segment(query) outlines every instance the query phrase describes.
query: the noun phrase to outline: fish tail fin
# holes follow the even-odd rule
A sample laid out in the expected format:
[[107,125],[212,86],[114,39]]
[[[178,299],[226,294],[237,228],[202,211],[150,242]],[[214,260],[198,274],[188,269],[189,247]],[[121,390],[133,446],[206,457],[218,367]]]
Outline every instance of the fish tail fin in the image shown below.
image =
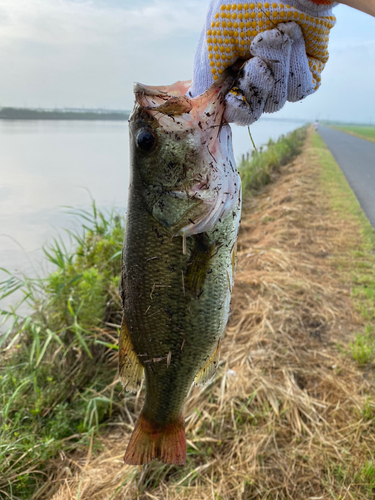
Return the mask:
[[175,421],[169,424],[161,426],[147,418],[141,413],[138,420],[125,454],[124,460],[126,464],[133,465],[141,465],[149,463],[156,458],[166,464],[184,465],[186,457],[186,444],[184,424],[184,418],[182,415]]

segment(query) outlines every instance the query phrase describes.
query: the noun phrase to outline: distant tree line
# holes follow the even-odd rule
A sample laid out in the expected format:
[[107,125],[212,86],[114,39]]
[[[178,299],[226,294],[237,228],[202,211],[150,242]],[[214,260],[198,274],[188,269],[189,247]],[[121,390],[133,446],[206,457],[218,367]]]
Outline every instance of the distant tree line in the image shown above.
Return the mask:
[[0,119],[17,120],[92,120],[123,121],[129,119],[129,113],[125,112],[98,112],[90,111],[86,112],[82,111],[71,111],[55,110],[51,111],[20,108],[5,107],[0,109]]

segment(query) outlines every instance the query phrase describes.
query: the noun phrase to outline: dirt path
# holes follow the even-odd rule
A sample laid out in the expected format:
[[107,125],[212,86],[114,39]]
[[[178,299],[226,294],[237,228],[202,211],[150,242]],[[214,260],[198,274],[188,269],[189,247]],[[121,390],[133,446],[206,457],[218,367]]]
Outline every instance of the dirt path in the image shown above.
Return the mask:
[[352,284],[344,269],[350,268],[350,253],[359,237],[355,223],[335,214],[323,194],[318,156],[309,144],[303,155],[290,165],[257,197],[246,200],[239,243],[238,273],[233,297],[232,314],[222,350],[222,361],[214,382],[204,389],[194,388],[186,407],[186,426],[189,458],[185,467],[179,468],[152,463],[141,471],[123,465],[122,457],[134,423],[134,413],[129,413],[129,422],[119,422],[107,436],[100,439],[105,451],[85,457],[70,457],[57,464],[60,471],[67,471],[60,480],[61,489],[52,500],[114,500],[153,499],[186,500],[319,499],[372,499],[372,484],[368,472],[375,449],[374,439],[373,408],[369,398],[371,388],[346,351],[354,332],[363,327],[361,317],[355,310],[350,296]]

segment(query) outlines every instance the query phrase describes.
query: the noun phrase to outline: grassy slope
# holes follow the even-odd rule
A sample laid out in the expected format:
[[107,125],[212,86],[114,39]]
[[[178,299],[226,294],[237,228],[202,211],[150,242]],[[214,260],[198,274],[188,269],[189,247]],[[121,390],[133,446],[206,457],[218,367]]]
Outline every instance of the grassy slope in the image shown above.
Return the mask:
[[[305,132],[299,131],[273,145],[262,155],[255,155],[242,173],[246,190],[243,225],[239,242],[239,265],[231,320],[223,346],[222,361],[215,381],[204,389],[195,389],[187,404],[188,461],[183,469],[153,463],[139,472],[137,468],[123,466],[121,458],[142,403],[142,393],[135,398],[119,395],[119,384],[112,383],[116,370],[116,326],[120,309],[117,294],[122,227],[115,216],[108,223],[96,213],[86,237],[80,239],[77,253],[64,257],[55,246],[56,271],[43,285],[48,301],[34,303],[40,313],[19,325],[25,332],[17,350],[0,358],[0,387],[5,409],[0,409],[1,450],[0,496],[12,498],[49,498],[62,485],[54,500],[76,499],[84,500],[146,498],[194,499],[235,499],[272,498],[305,499],[311,496],[342,499],[348,489],[359,499],[369,498],[375,481],[373,434],[374,404],[361,372],[350,360],[351,354],[367,371],[373,364],[373,311],[371,307],[373,266],[371,259],[372,233],[337,167],[318,136],[300,161],[281,170],[280,178],[263,190],[285,163],[299,153]],[[99,425],[107,420],[114,430],[98,440]],[[322,204],[321,189],[325,191],[333,205]],[[253,190],[260,190],[260,196],[250,197]],[[348,343],[355,332],[356,336],[350,348]],[[100,443],[107,451],[98,454]],[[8,288],[18,284],[8,280]],[[353,311],[353,299],[359,312]]]
[[375,244],[375,232],[362,210],[358,201],[337,164],[323,141],[319,135],[314,135],[313,144],[319,156],[319,160],[322,166],[321,175],[323,185],[332,207],[336,214],[341,218],[355,224],[359,230],[348,242],[348,253],[340,262],[340,266],[344,279],[352,280],[352,294],[356,308],[361,314],[365,323],[365,331],[358,334],[352,344],[353,355],[360,365],[364,365],[374,362],[375,358],[375,258],[374,254]]
[[220,499],[252,500],[256,498],[302,500],[309,498],[335,499],[354,498],[362,500],[373,498],[375,483],[374,455],[375,407],[371,386],[363,377],[363,362],[367,371],[373,367],[371,356],[367,356],[367,361],[357,354],[356,341],[350,347],[350,341],[372,326],[371,303],[366,294],[373,275],[373,235],[341,173],[319,138],[315,135],[302,157],[282,169],[280,177],[272,175],[274,181],[252,199],[249,189],[244,200],[244,214],[238,249],[239,261],[230,322],[222,347],[222,360],[215,380],[206,388],[193,390],[186,407],[188,454],[186,467],[178,468],[153,463],[141,470],[121,465],[121,458],[142,402],[142,393],[135,409],[121,425],[101,440],[107,451],[88,460],[83,456],[75,455],[74,460],[85,471],[79,472],[70,464],[71,476],[52,500],[85,499],[145,499],[196,500]]
[[[0,409],[0,495],[23,499],[50,494],[51,486],[44,481],[51,471],[50,460],[75,450],[91,450],[101,425],[131,410],[134,415],[139,411],[134,406],[134,397],[126,395],[127,411],[123,407],[124,398],[119,396],[121,387],[116,379],[117,327],[121,320],[121,309],[118,291],[121,252],[124,229],[123,220],[116,213],[102,214],[93,203],[91,212],[80,211],[83,233],[71,235],[76,244],[70,252],[58,239],[45,251],[47,260],[55,266],[55,271],[43,280],[16,276],[1,268],[0,297],[4,299],[15,291],[21,290],[31,312],[27,317],[19,316],[17,310],[0,311],[0,316],[12,324],[8,333],[0,338],[0,396],[4,404]],[[254,156],[251,166],[252,182],[247,181],[249,186],[255,188],[269,181],[273,172],[300,150],[306,132],[300,131],[276,143],[270,143],[267,153]],[[248,175],[248,169],[244,169],[244,175]]]
[[282,136],[279,140],[275,142],[270,138],[265,151],[253,151],[250,160],[243,160],[238,167],[241,175],[243,192],[255,192],[269,183],[272,179],[272,175],[280,170],[280,168],[288,163],[301,153],[306,137],[306,127],[302,127],[285,136]]
[[366,126],[344,125],[335,125],[333,128],[347,133],[358,137],[364,139],[374,142],[375,142],[375,126]]
[[29,499],[41,489],[49,472],[49,460],[72,450],[88,448],[102,423],[122,411],[118,396],[122,386],[112,384],[117,375],[117,330],[115,324],[121,321],[121,308],[118,295],[124,222],[116,213],[103,214],[93,205],[91,212],[79,211],[83,232],[72,234],[76,249],[69,251],[59,239],[45,249],[46,258],[56,269],[45,279],[30,279],[1,270],[0,295],[3,300],[15,290],[21,290],[30,312],[26,317],[19,316],[17,309],[0,310],[0,319],[6,319],[9,326],[8,332],[0,338],[0,396],[2,403],[0,407],[0,498]]

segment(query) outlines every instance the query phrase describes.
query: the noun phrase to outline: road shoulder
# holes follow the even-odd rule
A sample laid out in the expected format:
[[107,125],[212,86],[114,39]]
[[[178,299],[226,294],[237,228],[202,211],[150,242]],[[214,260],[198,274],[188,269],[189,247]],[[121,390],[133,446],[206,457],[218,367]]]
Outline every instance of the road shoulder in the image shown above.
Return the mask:
[[[358,364],[372,366],[375,361],[375,237],[375,231],[362,209],[359,202],[338,165],[321,137],[317,134],[312,137],[313,152],[310,152],[312,161],[318,161],[320,168],[320,181],[328,203],[328,208],[341,228],[344,245],[338,245],[336,263],[340,271],[341,279],[349,284],[354,307],[360,314],[363,322],[363,327],[353,340],[352,353]],[[342,246],[342,252],[338,250]]]
[[328,125],[334,129],[349,134],[361,139],[367,140],[371,142],[375,142],[375,126],[367,126],[369,127],[361,126],[340,126]]

